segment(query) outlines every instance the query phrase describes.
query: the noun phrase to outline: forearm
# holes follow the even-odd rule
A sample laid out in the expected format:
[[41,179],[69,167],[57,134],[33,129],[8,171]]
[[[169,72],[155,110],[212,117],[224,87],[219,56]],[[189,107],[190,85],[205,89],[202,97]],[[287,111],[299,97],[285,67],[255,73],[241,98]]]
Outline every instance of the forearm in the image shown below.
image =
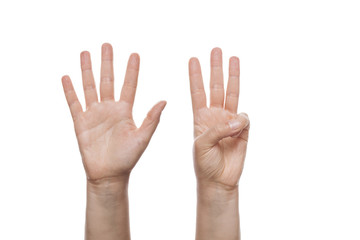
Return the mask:
[[197,193],[198,197],[197,206],[197,217],[196,240],[239,240],[240,238],[239,213],[238,204],[238,188],[224,188],[224,186],[216,184],[204,184],[198,182]]
[[119,179],[104,179],[100,181],[87,181],[87,200],[86,213],[85,236],[85,240],[114,240],[112,239],[121,240],[129,240],[130,238],[129,216],[128,197],[128,178],[123,178]]

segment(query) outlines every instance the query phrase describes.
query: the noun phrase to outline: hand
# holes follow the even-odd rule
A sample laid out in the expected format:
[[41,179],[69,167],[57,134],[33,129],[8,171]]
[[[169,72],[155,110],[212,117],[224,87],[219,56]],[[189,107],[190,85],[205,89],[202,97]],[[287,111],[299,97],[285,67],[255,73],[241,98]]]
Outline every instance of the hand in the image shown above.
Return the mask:
[[84,51],[80,54],[83,86],[86,103],[86,111],[84,112],[75,92],[70,78],[66,75],[62,77],[62,82],[66,98],[73,118],[76,135],[82,159],[88,180],[95,181],[103,179],[128,177],[132,169],[135,165],[146,148],[159,122],[161,113],[167,103],[163,100],[157,104],[150,110],[141,126],[137,129],[132,116],[132,108],[136,91],[140,60],[138,54],[134,53],[129,57],[126,73],[119,102],[114,100],[113,50],[111,44],[105,43],[102,46],[102,55],[100,85],[100,101],[99,103],[91,65],[90,52]]
[[211,53],[210,103],[210,107],[206,107],[206,98],[201,71],[200,64],[197,58],[191,58],[189,62],[189,72],[194,122],[194,160],[195,170],[198,182],[206,184],[218,184],[227,188],[233,188],[237,186],[240,177],[243,169],[246,152],[250,123],[246,113],[237,114],[239,91],[239,78],[240,74],[239,59],[236,57],[231,57],[229,63],[229,78],[227,88],[225,104],[224,103],[224,89],[222,63],[222,53],[220,48],[214,48]]

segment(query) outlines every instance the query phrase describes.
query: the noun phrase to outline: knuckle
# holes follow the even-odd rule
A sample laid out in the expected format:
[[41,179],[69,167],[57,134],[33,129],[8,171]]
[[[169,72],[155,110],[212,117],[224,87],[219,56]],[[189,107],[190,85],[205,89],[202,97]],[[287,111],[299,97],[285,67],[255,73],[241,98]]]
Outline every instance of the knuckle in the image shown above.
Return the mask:
[[156,117],[155,113],[151,112],[149,112],[146,117],[147,121],[149,122],[149,126],[153,126],[155,124],[160,121],[160,119]]
[[90,71],[92,70],[92,67],[90,63],[83,63],[82,65],[81,63],[81,68],[83,72]]
[[227,94],[227,98],[239,98],[239,93],[233,92],[228,92]]
[[223,90],[224,88],[223,84],[218,83],[214,83],[211,85],[211,89],[214,90]]
[[197,89],[191,89],[191,94],[194,95],[199,95],[204,93],[204,88],[199,88]]
[[148,112],[146,117],[150,122],[154,121],[154,117],[152,113],[153,112],[149,112],[149,114]]
[[123,87],[126,87],[132,89],[136,89],[137,87],[137,85],[129,81],[125,81],[123,84]]
[[90,83],[91,84],[84,84],[83,89],[84,87],[84,91],[89,91],[90,89],[90,91],[95,89],[95,85],[94,85]]
[[104,83],[112,83],[113,82],[113,78],[110,76],[104,76],[101,78],[101,82]]

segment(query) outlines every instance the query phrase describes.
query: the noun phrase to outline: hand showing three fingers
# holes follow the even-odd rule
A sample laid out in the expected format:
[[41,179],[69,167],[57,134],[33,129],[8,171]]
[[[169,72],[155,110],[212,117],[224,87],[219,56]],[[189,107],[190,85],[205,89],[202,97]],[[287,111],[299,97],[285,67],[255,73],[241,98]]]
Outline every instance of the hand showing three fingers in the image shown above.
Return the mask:
[[236,187],[242,172],[246,153],[248,136],[250,124],[247,114],[243,113],[237,114],[239,91],[239,77],[240,73],[239,60],[236,56],[229,59],[229,78],[227,86],[226,96],[224,105],[224,89],[222,63],[222,53],[220,48],[214,48],[211,53],[210,105],[208,108],[206,104],[206,99],[199,60],[195,58],[191,58],[189,62],[189,72],[192,101],[194,120],[194,134],[195,138],[193,151],[194,155],[194,162],[197,179],[202,183],[214,183],[229,188]]
[[139,56],[133,53],[129,58],[123,86],[119,102],[114,100],[113,50],[110,44],[106,43],[102,45],[102,54],[100,88],[100,102],[98,98],[92,71],[91,61],[89,52],[85,51],[81,53],[81,66],[84,92],[86,103],[86,111],[83,111],[77,97],[70,79],[68,76],[63,76],[62,81],[64,90],[74,123],[75,130],[84,166],[89,180],[96,180],[121,177],[128,177],[131,171],[146,148],[159,122],[161,113],[167,102],[162,101],[155,105],[150,111],[140,127],[137,128],[132,117],[132,111],[135,95],[139,70]]

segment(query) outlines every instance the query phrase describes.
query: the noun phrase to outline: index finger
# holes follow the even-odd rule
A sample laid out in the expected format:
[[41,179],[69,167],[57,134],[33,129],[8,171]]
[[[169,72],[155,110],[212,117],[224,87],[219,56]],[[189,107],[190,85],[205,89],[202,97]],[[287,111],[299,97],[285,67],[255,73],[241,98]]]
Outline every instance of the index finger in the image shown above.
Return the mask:
[[120,101],[124,101],[128,103],[128,105],[129,103],[131,110],[134,103],[138,79],[139,70],[140,58],[138,54],[136,53],[132,53],[129,58],[126,72],[125,77],[122,88],[120,97]]
[[202,76],[200,64],[198,59],[193,57],[189,61],[189,72],[190,86],[192,102],[193,113],[195,114],[196,111],[202,108],[208,107],[206,105],[206,95],[204,89],[203,81]]

